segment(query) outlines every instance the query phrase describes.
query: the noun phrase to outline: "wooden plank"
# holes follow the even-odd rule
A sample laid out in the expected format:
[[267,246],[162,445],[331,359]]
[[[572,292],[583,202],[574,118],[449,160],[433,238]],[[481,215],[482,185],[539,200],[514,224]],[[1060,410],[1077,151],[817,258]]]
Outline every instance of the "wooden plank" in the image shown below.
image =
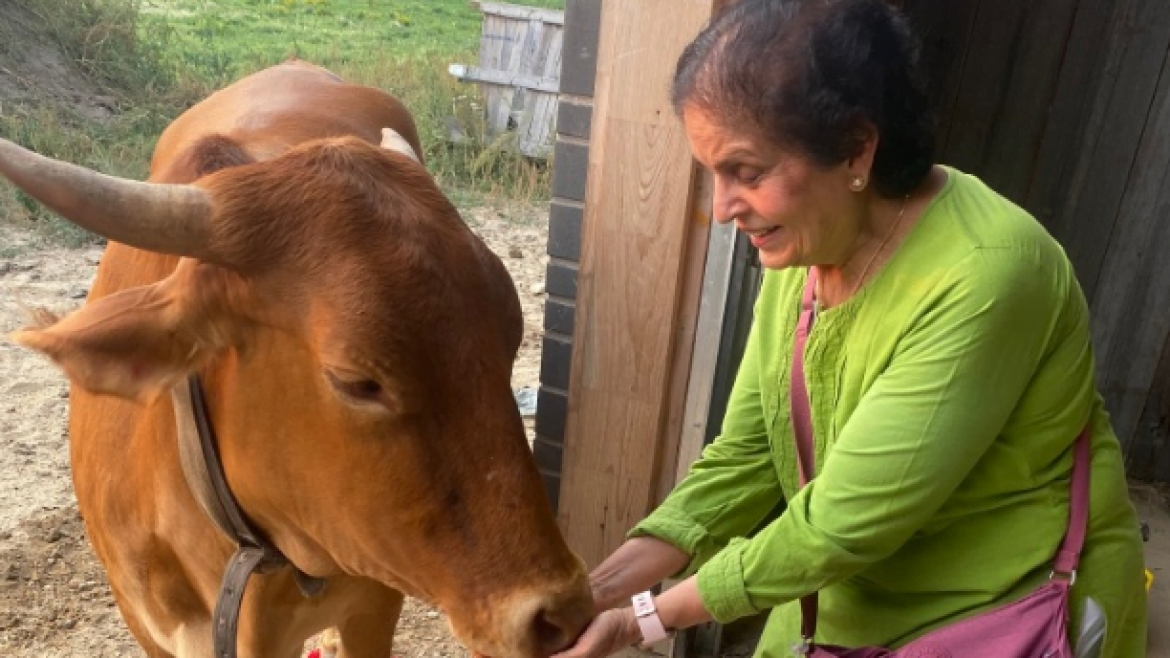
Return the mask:
[[978,173],[990,186],[1019,204],[1025,201],[1047,122],[1047,112],[1055,96],[1062,61],[1073,23],[1077,3],[1066,0],[1034,0],[1027,3],[1016,3],[1024,8],[1021,24],[1016,36],[1015,58],[1001,74],[1001,86],[1005,88],[1001,111],[992,126],[985,159]]
[[712,225],[710,231],[699,314],[697,321],[695,345],[688,385],[673,484],[680,482],[689,471],[692,464],[698,459],[705,444],[712,396],[714,392],[715,379],[727,304],[735,242],[735,228],[730,224]]
[[480,67],[452,63],[448,68],[450,74],[460,80],[480,83],[485,105],[486,132],[490,135],[498,135],[508,130],[514,107],[517,85],[526,84],[557,87],[559,83],[541,80],[531,76],[525,77],[520,75],[521,51],[527,34],[529,21],[508,19],[500,16],[489,15],[484,18],[481,40]]
[[668,88],[677,55],[711,15],[711,0],[609,0],[603,3],[580,266],[564,467],[558,519],[571,547],[590,564],[596,564],[621,543],[627,530],[653,507],[662,470],[663,430],[669,405],[671,358],[675,342],[688,237],[695,170],[685,135],[669,104]]
[[[525,75],[522,70],[524,46],[528,39],[532,26],[532,21],[507,19],[508,47],[500,69],[512,76]],[[493,127],[493,134],[500,134],[512,127],[512,121],[516,107],[517,95],[522,87],[515,84],[509,84],[501,94],[502,99],[501,108],[505,110],[502,121]]]
[[[496,71],[503,69],[505,52],[508,47],[507,22],[501,17],[487,16],[484,21],[481,38],[480,69]],[[509,108],[510,96],[506,101],[503,95],[506,89],[501,86],[483,85],[481,89],[485,105],[486,125],[489,133],[493,133],[498,125],[506,125],[506,116]]]
[[1127,475],[1134,479],[1170,483],[1170,335],[1162,347],[1160,361],[1154,375],[1144,407],[1126,456]]
[[449,73],[458,79],[465,81],[485,83],[511,87],[519,87],[549,93],[557,93],[559,80],[523,74],[515,74],[497,70],[490,70],[475,66],[470,66],[459,64],[450,64],[448,68]]
[[969,52],[972,48],[973,26],[980,4],[979,0],[960,0],[942,3],[935,0],[905,0],[905,11],[922,40],[922,64],[927,81],[930,98],[930,106],[938,121],[937,144],[937,154],[944,154],[951,127],[954,122],[954,111]]
[[[519,132],[519,147],[521,152],[528,156],[542,158],[547,156],[554,140],[555,120],[558,108],[558,94],[535,92],[529,96]],[[563,29],[547,30],[548,34],[543,51],[543,68],[535,73],[547,78],[559,75],[562,57]]]
[[539,73],[542,77],[549,78],[559,78],[562,63],[563,53],[564,29],[553,29],[547,31],[548,35],[548,39],[547,44],[544,50],[544,68]]
[[1077,160],[1087,139],[1095,139],[1088,128],[1105,65],[1109,35],[1114,29],[1116,0],[1081,0],[1077,5],[1075,17],[1058,76],[1055,94],[1048,112],[1031,183],[1024,202],[1025,207],[1047,227],[1056,234],[1056,217],[1068,195]]
[[[546,41],[544,37],[546,32],[544,24],[538,21],[527,21],[527,28],[517,53],[517,60],[510,71],[523,75],[533,75],[540,70],[540,60]],[[523,86],[516,86],[512,104],[512,120],[508,127],[521,128],[532,109],[535,98],[529,89]]]
[[500,70],[516,73],[521,73],[520,65],[522,61],[521,55],[530,27],[530,21],[523,21],[504,19],[505,27],[506,46],[503,52],[503,57],[501,61]]
[[564,12],[550,9],[491,2],[474,2],[473,5],[477,5],[481,13],[487,16],[497,16],[511,19],[540,21],[545,23],[564,26]]
[[519,147],[521,152],[530,157],[542,158],[547,156],[551,149],[554,139],[555,120],[559,98],[554,94],[532,92],[529,102],[530,106],[526,111],[519,132]]
[[557,109],[558,99],[556,94],[537,92],[531,92],[529,96],[521,124],[518,130],[518,147],[521,153],[530,157],[542,158],[547,156],[552,146],[553,140],[554,121]]
[[[1118,6],[1096,106],[1086,128],[1087,138],[1073,174],[1065,183],[1069,192],[1064,207],[1054,219],[1050,229],[1062,243],[1076,267],[1079,278],[1090,301],[1096,301],[1096,290],[1103,263],[1145,126],[1145,120],[1155,93],[1163,58],[1170,43],[1170,4],[1159,0],[1122,0]],[[1095,318],[1095,324],[1115,322],[1117,318]]]
[[1109,405],[1115,430],[1127,451],[1132,444],[1170,328],[1170,259],[1165,258],[1170,246],[1170,159],[1170,74],[1170,8],[1161,0],[1140,0],[1147,7],[1157,3],[1158,11],[1146,15],[1140,8],[1134,16],[1144,16],[1143,26],[1163,33],[1166,41],[1154,73],[1155,80],[1159,80],[1157,94],[1148,115],[1118,216],[1103,262],[1096,295],[1091,308],[1094,318],[1093,337],[1098,359],[1098,383]]
[[1010,70],[1020,47],[1020,35],[1025,4],[1015,0],[983,0],[979,4],[971,34],[972,42],[963,68],[959,91],[954,105],[951,126],[942,149],[942,160],[968,172],[983,173],[992,131],[1004,109],[1006,97],[1005,72]]
[[713,227],[712,204],[713,181],[708,175],[697,174],[693,183],[693,199],[690,216],[691,225],[683,253],[683,277],[676,316],[669,376],[670,387],[667,403],[667,417],[660,440],[664,447],[659,464],[660,472],[655,474],[657,489],[653,503],[657,506],[677,484],[676,477],[687,413],[695,346],[699,337],[699,319],[702,308],[709,238]]
[[506,22],[497,17],[485,17],[481,29],[480,52],[480,66],[495,70],[501,68],[501,58],[506,36],[504,32]]
[[515,67],[508,69],[524,75],[532,75],[541,69],[541,62],[540,58],[543,53],[545,30],[543,24],[537,21],[530,21],[528,25],[518,51],[518,60]]

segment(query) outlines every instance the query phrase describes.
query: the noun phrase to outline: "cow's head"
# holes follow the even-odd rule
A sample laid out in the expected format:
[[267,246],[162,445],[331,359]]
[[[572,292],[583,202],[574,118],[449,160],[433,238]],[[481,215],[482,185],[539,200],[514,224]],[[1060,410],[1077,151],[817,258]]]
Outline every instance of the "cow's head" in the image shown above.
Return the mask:
[[511,367],[521,336],[521,319],[516,292],[500,261],[472,234],[420,164],[391,134],[385,149],[350,137],[308,142],[270,161],[252,162],[239,146],[224,138],[206,138],[170,164],[175,171],[205,163],[235,164],[183,185],[118,180],[38,156],[0,139],[0,173],[71,221],[123,244],[184,257],[168,279],[93,300],[74,314],[15,334],[16,341],[49,355],[80,388],[150,403],[194,371],[203,372],[229,481],[242,507],[298,567],[313,575],[350,574],[368,577],[440,605],[457,634],[477,652],[497,656],[542,656],[569,643],[589,619],[592,607],[584,568],[563,542],[532,462],[510,386]]

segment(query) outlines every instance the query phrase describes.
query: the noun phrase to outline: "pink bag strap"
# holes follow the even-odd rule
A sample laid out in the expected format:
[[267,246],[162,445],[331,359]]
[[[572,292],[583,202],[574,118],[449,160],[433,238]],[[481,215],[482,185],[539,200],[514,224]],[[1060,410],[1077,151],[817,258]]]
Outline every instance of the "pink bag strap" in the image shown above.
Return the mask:
[[807,281],[802,294],[801,311],[796,328],[796,335],[792,357],[790,395],[790,410],[796,436],[797,464],[801,488],[816,474],[812,469],[815,462],[815,448],[812,440],[813,432],[811,422],[810,401],[806,386],[803,364],[803,352],[815,318],[815,293],[817,278],[817,270],[810,267]]
[[1071,491],[1069,523],[1063,541],[1055,559],[1054,573],[1068,575],[1070,580],[1074,579],[1087,531],[1091,467],[1090,427],[1087,423],[1076,441],[1071,478]]
[[[795,439],[799,482],[802,489],[815,475],[815,451],[809,398],[804,373],[804,353],[805,345],[815,319],[815,296],[818,273],[816,267],[810,267],[801,300],[801,311],[796,328],[791,370],[790,395],[790,407]],[[1088,515],[1091,460],[1090,429],[1087,424],[1076,440],[1070,487],[1071,491],[1069,522],[1061,546],[1054,560],[1053,574],[1064,576],[1069,584],[1075,581],[1075,575],[1086,534]],[[801,598],[802,621],[801,633],[806,644],[810,644],[815,636],[817,621],[818,596],[816,592]]]
[[[801,312],[797,323],[791,369],[790,396],[790,411],[794,429],[799,483],[802,489],[814,475],[815,451],[811,420],[810,401],[805,381],[803,362],[803,353],[815,316],[815,293],[818,274],[816,268],[810,267],[801,302]],[[806,644],[813,641],[817,624],[818,606],[818,593],[814,592],[800,599],[802,616],[801,625],[801,635]]]

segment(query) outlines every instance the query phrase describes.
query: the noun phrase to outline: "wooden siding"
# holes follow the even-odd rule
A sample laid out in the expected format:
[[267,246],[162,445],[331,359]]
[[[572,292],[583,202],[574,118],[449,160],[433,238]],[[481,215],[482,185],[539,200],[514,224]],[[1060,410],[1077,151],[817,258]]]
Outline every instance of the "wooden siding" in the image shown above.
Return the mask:
[[1166,438],[1170,420],[1170,260],[1162,257],[1170,248],[1170,75],[1165,75],[1170,44],[1170,4],[1162,0],[964,0],[939,4],[930,0],[905,0],[903,5],[924,37],[924,58],[939,126],[939,160],[977,175],[1036,215],[1063,245],[1073,261],[1092,310],[1099,383],[1126,454],[1129,474],[1141,479],[1170,480],[1170,452]]
[[684,298],[688,290],[697,290],[688,262],[699,251],[690,244],[697,225],[706,223],[694,206],[695,169],[683,131],[669,104],[667,81],[678,55],[711,14],[711,0],[605,0],[602,10],[584,211],[562,480],[558,519],[571,547],[592,566],[618,546],[629,528],[657,505],[662,473],[673,475],[673,446],[666,434],[674,396],[683,394],[673,377],[685,368],[677,360],[677,349],[691,350],[681,326],[693,325],[693,307]]

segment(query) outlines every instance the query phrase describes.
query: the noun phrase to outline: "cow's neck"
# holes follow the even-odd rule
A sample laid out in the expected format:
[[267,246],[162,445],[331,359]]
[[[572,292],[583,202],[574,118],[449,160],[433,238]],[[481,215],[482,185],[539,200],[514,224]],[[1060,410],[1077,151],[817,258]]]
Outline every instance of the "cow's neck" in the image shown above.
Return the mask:
[[221,585],[213,622],[215,655],[227,658],[235,658],[239,611],[245,586],[251,574],[257,571],[265,572],[286,567],[293,568],[296,583],[306,597],[321,593],[325,580],[307,575],[294,565],[259,531],[250,523],[231,492],[220,460],[218,444],[199,377],[193,375],[172,390],[172,400],[176,421],[180,460],[189,488],[202,509],[221,531],[236,544],[237,550],[227,566]]

